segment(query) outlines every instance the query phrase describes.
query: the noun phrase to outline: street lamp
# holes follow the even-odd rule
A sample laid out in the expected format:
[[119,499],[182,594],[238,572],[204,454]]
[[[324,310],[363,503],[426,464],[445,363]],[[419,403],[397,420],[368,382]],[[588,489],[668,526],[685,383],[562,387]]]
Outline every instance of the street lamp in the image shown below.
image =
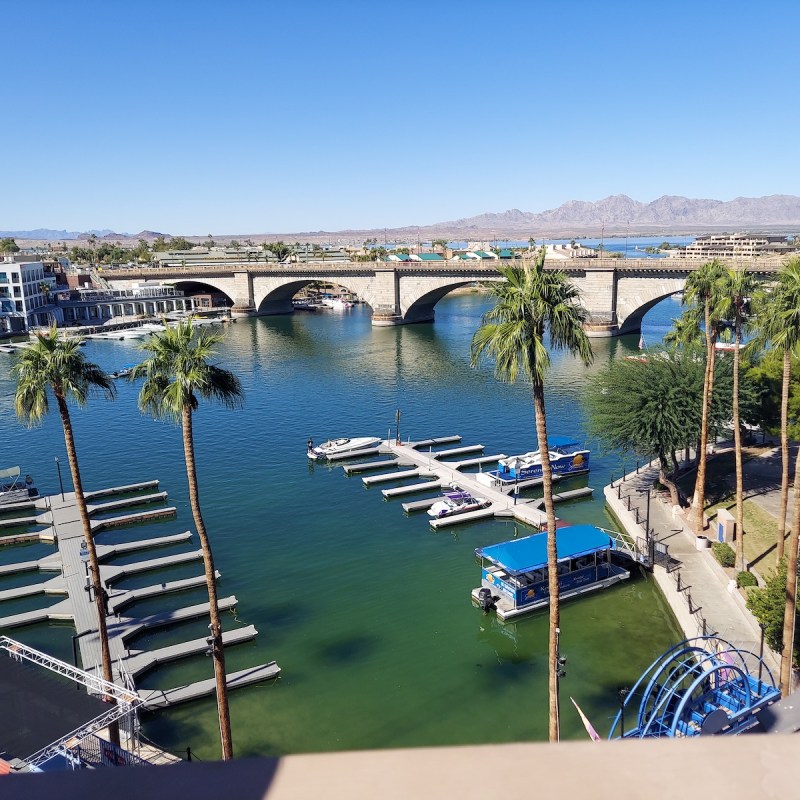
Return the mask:
[[65,500],[62,476],[60,465],[60,461],[58,457],[54,457],[57,468],[58,474],[59,483],[62,502]]

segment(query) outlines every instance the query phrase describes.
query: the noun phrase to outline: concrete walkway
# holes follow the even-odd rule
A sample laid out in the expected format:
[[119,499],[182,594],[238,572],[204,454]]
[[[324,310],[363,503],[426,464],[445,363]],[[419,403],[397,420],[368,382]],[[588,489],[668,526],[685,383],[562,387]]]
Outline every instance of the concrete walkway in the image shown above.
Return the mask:
[[[738,589],[729,587],[729,579],[708,548],[697,550],[697,538],[679,509],[674,510],[668,499],[650,491],[650,527],[657,541],[668,546],[670,562],[668,567],[656,566],[654,576],[687,638],[715,633],[744,650],[758,654],[761,640],[760,627],[745,605],[745,601]],[[633,538],[644,537],[647,512],[647,493],[659,475],[656,461],[604,488],[607,504],[622,525],[626,533]],[[780,657],[765,645],[764,660],[778,682]]]

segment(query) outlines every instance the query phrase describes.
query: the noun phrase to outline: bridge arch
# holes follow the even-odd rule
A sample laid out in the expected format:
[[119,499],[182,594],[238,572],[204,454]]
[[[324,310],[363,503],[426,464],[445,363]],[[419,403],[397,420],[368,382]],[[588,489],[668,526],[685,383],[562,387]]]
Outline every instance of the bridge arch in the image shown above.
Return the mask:
[[200,280],[193,279],[189,280],[176,280],[171,282],[175,289],[182,291],[189,297],[193,294],[214,292],[224,295],[226,298],[228,306],[233,306],[235,301],[226,285],[222,281],[218,282],[206,279]]
[[[426,322],[434,320],[435,314],[435,305],[448,294],[454,290],[474,283],[475,279],[457,279],[450,276],[437,281],[425,280],[425,290],[422,294],[418,294],[419,287],[409,287],[406,291],[405,287],[401,286],[400,299],[400,311],[404,323]],[[432,283],[439,284],[430,289]]]
[[685,277],[678,278],[663,278],[659,280],[636,278],[622,278],[618,280],[617,291],[617,302],[616,306],[618,330],[619,334],[635,333],[641,331],[641,323],[645,314],[664,299],[683,292],[685,287]]
[[300,290],[312,283],[321,281],[339,286],[357,296],[372,307],[374,302],[370,281],[358,276],[338,276],[334,274],[326,277],[315,275],[307,275],[277,278],[256,278],[253,282],[253,297],[254,305],[259,315],[272,315],[293,313],[292,299]]

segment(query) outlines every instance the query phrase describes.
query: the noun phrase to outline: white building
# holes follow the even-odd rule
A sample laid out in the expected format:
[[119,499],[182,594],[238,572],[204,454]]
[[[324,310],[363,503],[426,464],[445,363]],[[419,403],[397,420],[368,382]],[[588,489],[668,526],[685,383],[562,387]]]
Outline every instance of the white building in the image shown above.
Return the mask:
[[6,255],[0,258],[0,334],[15,331],[24,332],[30,328],[50,325],[55,321],[60,321],[60,310],[50,301],[50,295],[55,286],[55,276],[45,273],[42,260],[32,260],[34,256]]

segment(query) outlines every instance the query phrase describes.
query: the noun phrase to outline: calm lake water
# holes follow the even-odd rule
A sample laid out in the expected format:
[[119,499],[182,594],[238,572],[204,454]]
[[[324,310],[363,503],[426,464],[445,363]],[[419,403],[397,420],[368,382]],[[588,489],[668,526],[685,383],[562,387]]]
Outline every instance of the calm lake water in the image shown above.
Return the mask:
[[[531,532],[509,521],[482,522],[433,533],[424,515],[405,516],[398,501],[388,502],[339,469],[307,464],[305,442],[333,436],[386,435],[400,407],[403,439],[460,434],[465,444],[483,443],[488,453],[516,453],[535,448],[535,430],[529,386],[497,384],[489,367],[469,368],[469,341],[489,301],[481,294],[450,296],[437,305],[435,324],[383,329],[372,329],[368,309],[245,320],[231,325],[219,361],[241,376],[247,404],[237,413],[202,405],[195,426],[202,503],[221,575],[220,596],[237,595],[238,610],[224,615],[225,625],[255,624],[257,641],[227,650],[229,672],[274,659],[283,667],[280,681],[235,691],[230,694],[236,755],[547,739],[547,613],[503,627],[470,605],[470,591],[480,578],[474,548]],[[573,695],[603,735],[617,706],[617,688],[631,684],[657,655],[680,638],[678,627],[650,577],[637,573],[630,582],[562,607],[562,649],[569,658],[562,685],[562,732],[567,739],[586,736],[568,698]],[[192,528],[179,429],[141,416],[136,407],[136,387],[121,381],[116,402],[95,401],[73,416],[85,486],[95,488],[158,478],[179,512],[176,520],[100,535],[105,542],[164,535]],[[0,360],[0,467],[20,464],[44,493],[58,490],[54,456],[60,456],[66,484],[70,484],[62,432],[55,412],[39,429],[27,430],[15,421],[8,358]],[[547,397],[550,432],[584,439],[581,396],[588,377],[609,360],[634,350],[639,336],[595,341],[596,363],[588,369],[563,354],[555,354]],[[203,759],[219,757],[218,726],[211,698],[145,718],[145,734],[176,753],[189,746]],[[596,498],[559,506],[558,514],[567,521],[614,526],[603,507],[601,487],[624,466],[621,457],[593,446],[590,482]],[[200,656],[152,671],[140,685],[166,688],[213,675],[210,660]],[[9,632],[15,637],[71,661],[70,625],[41,625]],[[135,342],[89,342],[85,354],[109,371],[138,359]],[[205,635],[206,625],[197,621],[137,639],[133,648],[155,648]],[[140,603],[127,610],[135,616],[204,601],[203,589]],[[649,345],[660,339],[680,307],[667,300],[647,315],[644,333]],[[201,573],[199,563],[130,578],[119,586],[140,586]],[[0,547],[0,564],[44,555],[50,547]],[[0,604],[2,615],[51,604],[55,597]],[[35,574],[0,579],[0,589],[38,581]]]

